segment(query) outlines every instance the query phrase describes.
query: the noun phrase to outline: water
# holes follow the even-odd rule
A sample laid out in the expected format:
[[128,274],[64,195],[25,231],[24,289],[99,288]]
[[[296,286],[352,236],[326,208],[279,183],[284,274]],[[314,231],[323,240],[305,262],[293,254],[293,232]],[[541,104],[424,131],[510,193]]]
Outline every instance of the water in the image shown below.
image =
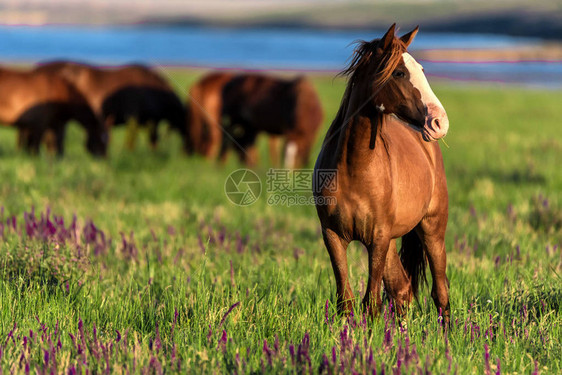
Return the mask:
[[[63,58],[106,64],[137,62],[159,65],[181,65],[220,68],[313,70],[328,71],[338,71],[344,66],[352,51],[351,42],[358,39],[369,39],[382,35],[384,31],[343,31],[284,29],[231,29],[200,27],[126,27],[46,26],[40,27],[18,26],[0,26],[0,60],[4,62],[33,62]],[[508,82],[562,88],[562,62],[504,63],[480,64],[423,62],[425,70],[429,75],[445,77],[452,79],[500,82]],[[494,35],[431,33],[420,32],[413,45],[412,49],[466,48],[498,48],[525,45],[538,42],[531,39]]]

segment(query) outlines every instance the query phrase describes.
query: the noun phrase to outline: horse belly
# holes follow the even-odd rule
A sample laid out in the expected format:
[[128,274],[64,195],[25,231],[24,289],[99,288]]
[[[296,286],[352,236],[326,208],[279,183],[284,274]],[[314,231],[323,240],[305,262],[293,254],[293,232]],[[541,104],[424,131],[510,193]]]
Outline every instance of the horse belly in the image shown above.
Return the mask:
[[394,174],[393,189],[392,193],[395,206],[395,212],[392,233],[392,237],[398,237],[403,235],[413,229],[422,219],[427,213],[433,191],[434,181],[434,174],[428,163],[422,163],[422,165],[411,165],[408,167],[402,166],[399,172]]

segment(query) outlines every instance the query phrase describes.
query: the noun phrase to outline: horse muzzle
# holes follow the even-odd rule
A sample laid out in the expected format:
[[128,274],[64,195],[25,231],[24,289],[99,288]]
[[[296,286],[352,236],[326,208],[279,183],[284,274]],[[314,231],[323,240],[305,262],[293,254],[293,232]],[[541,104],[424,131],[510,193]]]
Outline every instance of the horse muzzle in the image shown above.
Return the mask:
[[449,126],[449,121],[446,113],[443,108],[434,107],[428,109],[428,113],[422,133],[423,140],[428,142],[438,140],[446,136]]

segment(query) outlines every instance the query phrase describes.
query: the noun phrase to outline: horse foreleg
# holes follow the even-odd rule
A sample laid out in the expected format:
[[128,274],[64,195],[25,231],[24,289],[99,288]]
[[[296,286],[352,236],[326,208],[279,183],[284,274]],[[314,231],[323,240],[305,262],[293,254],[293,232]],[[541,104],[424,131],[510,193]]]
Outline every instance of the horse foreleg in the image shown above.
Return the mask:
[[240,150],[239,154],[241,159],[246,166],[251,167],[255,167],[257,164],[259,158],[258,155],[258,149],[256,144],[255,143],[250,145],[243,150]]
[[43,144],[44,144],[48,154],[55,155],[57,154],[57,135],[54,129],[47,129],[44,133],[42,139]]
[[271,135],[268,140],[271,165],[275,168],[279,168],[280,159],[279,150],[280,137],[278,136]]
[[218,160],[221,165],[225,165],[228,157],[229,145],[227,140],[223,138],[220,149],[219,156]]
[[[115,124],[115,118],[113,115],[109,115],[103,118],[102,118],[104,129],[108,132],[108,136],[112,137],[111,136],[111,133]],[[110,140],[111,139],[108,139],[108,143]]]
[[17,149],[20,150],[26,149],[27,143],[30,136],[30,130],[26,128],[18,127],[17,130]]
[[290,168],[292,169],[306,167],[309,161],[310,152],[314,142],[314,137],[306,134],[300,134],[296,135],[290,135],[287,140],[285,154],[285,158],[286,168]]
[[258,150],[256,140],[258,134],[257,132],[246,129],[243,137],[237,139],[238,142],[235,145],[237,151],[240,159],[244,164],[250,167],[257,165],[258,159]]
[[152,120],[147,121],[147,126],[149,134],[149,141],[151,149],[154,151],[157,149],[158,139],[158,123]]
[[133,117],[130,117],[127,122],[127,128],[125,142],[125,148],[130,151],[134,150],[136,146],[136,140],[137,140],[139,124],[137,119]]
[[347,249],[349,242],[343,239],[330,229],[323,229],[323,238],[330,257],[336,281],[337,291],[337,304],[339,312],[347,314],[351,312],[353,307],[353,301],[354,297],[349,283],[348,274]]
[[309,136],[303,136],[298,143],[298,148],[297,153],[296,164],[295,168],[304,167],[308,166],[311,149],[314,143],[314,136],[307,135]]
[[295,140],[288,139],[285,146],[284,159],[284,167],[287,169],[294,169],[296,165],[297,160],[298,148],[298,144]]
[[389,249],[390,241],[389,239],[377,238],[374,243],[368,246],[369,270],[369,276],[366,293],[363,302],[364,307],[368,310],[371,316],[375,316],[379,314],[382,307],[381,288],[381,284],[385,267],[387,254]]
[[449,283],[446,273],[445,227],[446,221],[444,225],[441,218],[435,217],[423,220],[420,227],[421,231],[420,235],[428,260],[433,279],[431,295],[438,310],[444,321],[444,327],[448,328],[450,321],[449,288]]
[[411,284],[407,274],[403,266],[397,251],[395,238],[390,243],[389,249],[386,257],[386,261],[383,276],[384,287],[392,300],[398,314],[402,315],[406,312],[407,305],[411,302],[413,295]]
[[50,146],[46,141],[48,149],[50,147],[50,151],[54,153],[59,157],[62,157],[64,154],[64,144],[66,129],[66,123],[62,121],[61,122],[50,128],[52,129],[47,130],[46,135],[52,136],[52,141]]
[[43,130],[38,130],[34,133],[30,131],[30,132],[27,138],[26,147],[26,151],[31,154],[34,155],[38,155],[42,138],[43,138],[44,130],[42,129]]

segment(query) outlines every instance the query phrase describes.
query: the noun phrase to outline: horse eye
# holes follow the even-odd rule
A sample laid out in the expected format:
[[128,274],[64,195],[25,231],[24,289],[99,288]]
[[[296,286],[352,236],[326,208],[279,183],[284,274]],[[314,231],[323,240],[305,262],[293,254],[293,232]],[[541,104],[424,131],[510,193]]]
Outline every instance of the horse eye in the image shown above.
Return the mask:
[[403,71],[399,71],[397,70],[393,72],[393,77],[398,78],[403,78],[405,77],[405,73]]

